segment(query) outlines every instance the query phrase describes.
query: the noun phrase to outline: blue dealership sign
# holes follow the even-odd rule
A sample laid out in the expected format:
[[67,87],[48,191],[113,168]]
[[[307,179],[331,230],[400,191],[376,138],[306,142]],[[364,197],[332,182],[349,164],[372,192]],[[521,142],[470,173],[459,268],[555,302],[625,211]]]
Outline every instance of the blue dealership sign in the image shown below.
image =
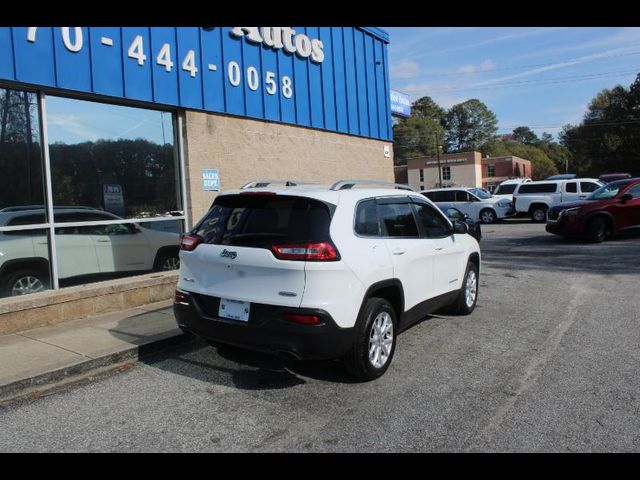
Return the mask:
[[391,107],[389,99],[388,36],[383,30],[371,27],[0,27],[0,79],[105,96],[287,123],[391,141]]
[[391,112],[392,115],[403,116],[407,117],[411,116],[411,103],[408,95],[392,90],[390,90]]
[[220,182],[219,173],[218,169],[203,169],[202,172],[203,186],[203,190],[208,191],[220,191]]

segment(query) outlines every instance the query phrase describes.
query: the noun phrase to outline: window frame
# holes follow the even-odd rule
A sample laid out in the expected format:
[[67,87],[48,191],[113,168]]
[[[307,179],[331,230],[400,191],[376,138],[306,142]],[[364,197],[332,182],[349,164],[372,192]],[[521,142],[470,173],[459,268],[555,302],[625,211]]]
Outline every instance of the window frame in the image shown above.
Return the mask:
[[[56,229],[67,227],[98,226],[117,224],[124,224],[133,231],[139,224],[170,221],[180,221],[181,231],[186,232],[191,229],[188,207],[186,172],[186,162],[184,149],[183,126],[183,111],[175,108],[155,106],[140,102],[123,100],[118,101],[110,98],[100,98],[87,94],[70,94],[46,87],[31,88],[21,85],[17,86],[0,81],[0,88],[29,92],[37,95],[38,113],[43,160],[43,179],[45,191],[44,204],[42,208],[47,223],[10,226],[0,226],[0,233],[43,229],[47,231],[48,241],[47,249],[50,280],[51,284],[49,290],[60,290],[59,280],[56,235]],[[48,134],[47,109],[47,94],[53,96],[73,100],[82,100],[108,105],[139,108],[150,110],[165,112],[170,114],[173,133],[173,147],[177,177],[176,182],[178,207],[182,208],[180,215],[163,215],[159,216],[82,222],[56,222],[54,215],[56,210],[53,200],[53,185]],[[110,212],[94,209],[109,215]]]

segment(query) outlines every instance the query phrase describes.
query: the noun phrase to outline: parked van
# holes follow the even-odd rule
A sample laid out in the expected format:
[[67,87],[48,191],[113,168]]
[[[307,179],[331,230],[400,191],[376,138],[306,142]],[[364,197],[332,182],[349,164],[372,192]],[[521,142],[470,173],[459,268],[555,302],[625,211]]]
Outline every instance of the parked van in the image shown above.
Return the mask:
[[513,201],[514,209],[519,213],[528,213],[533,221],[539,223],[545,222],[547,210],[551,207],[567,201],[578,200],[584,199],[589,194],[601,187],[605,184],[597,179],[589,178],[578,178],[569,180],[547,180],[523,183],[517,186],[513,194]]

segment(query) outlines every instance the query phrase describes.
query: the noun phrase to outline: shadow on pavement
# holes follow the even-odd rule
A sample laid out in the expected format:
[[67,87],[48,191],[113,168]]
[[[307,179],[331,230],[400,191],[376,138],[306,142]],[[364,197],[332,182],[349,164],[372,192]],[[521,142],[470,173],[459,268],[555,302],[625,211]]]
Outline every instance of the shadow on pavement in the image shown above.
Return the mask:
[[351,378],[344,369],[340,361],[301,361],[282,359],[276,356],[229,346],[212,346],[194,336],[192,341],[166,352],[155,354],[140,361],[148,365],[209,383],[246,390],[269,390],[290,388],[307,382],[305,378],[337,383],[358,383],[358,380]]

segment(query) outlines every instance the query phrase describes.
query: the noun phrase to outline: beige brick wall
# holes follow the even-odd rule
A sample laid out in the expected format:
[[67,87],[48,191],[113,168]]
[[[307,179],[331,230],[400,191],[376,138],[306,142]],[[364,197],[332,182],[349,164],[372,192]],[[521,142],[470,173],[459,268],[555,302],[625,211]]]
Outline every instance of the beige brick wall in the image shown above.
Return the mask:
[[[269,122],[191,111],[187,111],[185,125],[186,175],[189,218],[192,224],[204,215],[215,197],[216,192],[204,191],[202,187],[202,168],[214,168],[220,171],[221,191],[237,188],[250,181],[264,179],[290,179],[329,183],[342,179],[377,179],[394,182],[392,143],[358,137]],[[389,158],[384,157],[384,146],[389,146],[390,154]]]

